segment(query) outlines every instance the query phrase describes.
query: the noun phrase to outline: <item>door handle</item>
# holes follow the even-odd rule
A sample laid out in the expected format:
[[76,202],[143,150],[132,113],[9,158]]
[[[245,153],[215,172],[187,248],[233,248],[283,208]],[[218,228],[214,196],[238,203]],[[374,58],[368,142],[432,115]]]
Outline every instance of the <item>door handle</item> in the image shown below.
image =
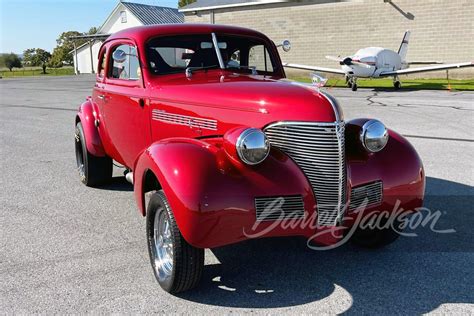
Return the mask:
[[105,98],[106,100],[105,95],[98,95],[98,98],[102,100],[105,100]]

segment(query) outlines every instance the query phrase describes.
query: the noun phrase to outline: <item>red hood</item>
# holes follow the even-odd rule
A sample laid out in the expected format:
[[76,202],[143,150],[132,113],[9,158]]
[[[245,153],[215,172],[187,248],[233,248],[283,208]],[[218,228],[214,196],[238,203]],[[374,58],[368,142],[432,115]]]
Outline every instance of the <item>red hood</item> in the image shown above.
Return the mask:
[[214,70],[207,73],[203,71],[196,71],[189,80],[182,74],[163,77],[157,76],[151,79],[151,98],[161,103],[166,107],[166,103],[170,102],[176,106],[180,104],[182,109],[188,111],[192,115],[216,119],[228,128],[237,125],[243,125],[262,128],[267,124],[278,121],[298,121],[331,122],[336,121],[335,110],[326,96],[320,93],[310,86],[284,80],[277,80],[258,76],[242,75]]

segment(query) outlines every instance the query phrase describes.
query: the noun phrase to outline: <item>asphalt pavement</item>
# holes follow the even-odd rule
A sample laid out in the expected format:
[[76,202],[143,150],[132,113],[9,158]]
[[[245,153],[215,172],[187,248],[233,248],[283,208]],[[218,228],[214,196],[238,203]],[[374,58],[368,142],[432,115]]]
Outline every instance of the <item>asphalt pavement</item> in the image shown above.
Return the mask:
[[74,144],[74,118],[78,106],[90,93],[94,80],[92,76],[0,79],[0,181],[2,190],[0,200],[0,313],[190,313],[257,313],[262,314],[291,313],[408,314],[433,313],[474,314],[474,159],[474,92],[363,90],[353,92],[348,89],[328,89],[341,102],[347,120],[357,117],[379,118],[388,126],[407,136],[423,160],[427,177],[426,207],[442,211],[435,229],[455,229],[455,233],[443,234],[434,232],[428,227],[418,227],[415,237],[403,237],[385,249],[373,251],[359,249],[349,244],[330,251],[314,251],[307,248],[305,241],[299,238],[283,238],[256,240],[206,251],[206,265],[200,287],[193,291],[174,296],[164,293],[154,279],[147,254],[144,219],[139,215],[134,199],[132,186],[125,181],[118,169],[112,184],[99,189],[87,188],[80,183],[75,167]]

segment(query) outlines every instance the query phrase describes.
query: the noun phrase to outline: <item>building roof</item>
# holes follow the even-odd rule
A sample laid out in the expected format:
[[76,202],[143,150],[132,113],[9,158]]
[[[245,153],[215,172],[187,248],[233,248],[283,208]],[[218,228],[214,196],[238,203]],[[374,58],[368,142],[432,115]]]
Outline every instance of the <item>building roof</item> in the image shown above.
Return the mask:
[[122,38],[127,38],[134,39],[137,43],[137,44],[146,42],[151,38],[162,35],[175,34],[173,35],[180,34],[184,35],[195,34],[206,34],[210,35],[211,33],[241,35],[257,37],[269,41],[265,35],[257,31],[250,29],[241,27],[225,25],[212,24],[198,23],[194,24],[190,23],[180,23],[178,24],[164,24],[148,26],[141,26],[125,29],[112,34],[106,41]]
[[[184,15],[176,9],[167,7],[162,7],[129,2],[119,1],[117,5],[99,29],[98,33],[92,35],[72,37],[77,39],[86,38],[93,40],[104,40],[112,34],[102,33],[104,26],[113,17],[115,12],[124,7],[128,9],[143,25],[152,25],[169,24],[184,23]],[[86,42],[75,49],[80,50],[90,44]],[[75,51],[72,49],[71,53]]]
[[176,9],[167,7],[162,7],[129,2],[121,2],[139,21],[145,25],[161,24],[176,23],[184,23],[184,18],[183,14]]
[[250,1],[242,0],[198,0],[195,2],[187,5],[182,8],[185,9],[198,8],[205,7],[221,6],[223,5],[236,4],[249,2]]
[[187,5],[181,8],[178,12],[187,12],[209,10],[228,8],[248,6],[268,4],[275,3],[290,2],[294,0],[232,0],[197,0],[197,1]]

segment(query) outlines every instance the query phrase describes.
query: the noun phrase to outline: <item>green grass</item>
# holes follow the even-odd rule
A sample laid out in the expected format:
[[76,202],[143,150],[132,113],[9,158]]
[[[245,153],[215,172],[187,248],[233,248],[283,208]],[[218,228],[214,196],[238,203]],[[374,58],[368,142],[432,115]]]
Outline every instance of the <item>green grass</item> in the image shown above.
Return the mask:
[[[467,90],[474,91],[474,79],[455,80],[451,80],[441,79],[401,79],[402,85],[402,89],[417,89],[440,90]],[[393,89],[393,79],[358,79],[357,83],[359,88],[378,88],[385,89],[383,88]],[[325,87],[347,87],[344,78],[342,77],[339,79],[329,79]],[[292,77],[288,78],[296,81],[310,83],[311,79],[308,77]]]
[[74,75],[74,67],[51,68],[47,68],[46,75],[42,74],[42,69],[38,67],[37,68],[33,68],[28,68],[14,69],[10,72],[8,69],[0,69],[0,76],[4,78],[20,77],[33,76],[53,76]]
[[[440,90],[463,90],[474,91],[474,79],[452,80],[440,79],[401,79],[403,89],[417,89]],[[0,76],[6,78],[32,76],[55,76],[74,75],[74,67],[51,68],[47,68],[46,75],[42,74],[42,69],[38,67],[26,67],[28,68],[15,69],[11,72],[7,69],[0,69]],[[390,77],[385,79],[358,79],[358,87],[363,88],[368,88],[393,89],[393,81]],[[343,77],[339,78],[333,78],[328,80],[326,87],[346,87],[345,81]],[[295,76],[290,76],[290,79],[301,82],[311,83],[311,79],[309,77]]]

